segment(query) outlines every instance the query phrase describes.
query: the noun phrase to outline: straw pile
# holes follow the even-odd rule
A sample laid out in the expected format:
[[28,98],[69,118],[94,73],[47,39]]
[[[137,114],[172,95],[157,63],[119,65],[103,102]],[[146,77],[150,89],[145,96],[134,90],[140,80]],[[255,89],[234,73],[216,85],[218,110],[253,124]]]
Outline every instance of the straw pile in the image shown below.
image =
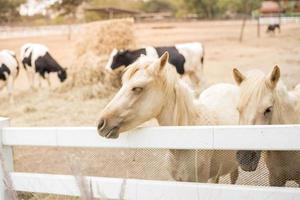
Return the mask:
[[64,92],[69,91],[73,88],[76,89],[71,92],[73,97],[83,99],[88,99],[96,97],[106,97],[117,91],[121,84],[121,71],[113,73],[109,73],[105,70],[104,65],[105,67],[106,61],[101,57],[96,55],[92,52],[88,52],[76,59],[73,66],[73,67],[68,70],[68,78],[66,82],[58,89],[60,92]]
[[88,51],[93,51],[97,55],[104,55],[108,54],[115,48],[119,49],[128,48],[134,48],[136,43],[133,31],[133,25],[134,21],[131,17],[127,19],[120,19],[110,20],[99,22],[92,22],[82,26],[84,26],[77,42],[76,43],[76,52],[77,56],[81,56]]
[[[115,72],[112,74],[105,70],[105,66],[110,52],[115,48],[131,48],[135,46],[135,38],[133,32],[133,19],[119,19],[117,20],[112,20],[101,22],[95,22],[84,25],[83,33],[81,38],[76,44],[76,58],[73,63],[71,68],[69,68],[67,81],[58,89],[63,92],[70,90],[72,88],[76,88],[78,94],[76,97],[84,98],[101,97],[107,96],[116,91],[120,86],[121,72]],[[73,90],[73,94],[77,93]]]

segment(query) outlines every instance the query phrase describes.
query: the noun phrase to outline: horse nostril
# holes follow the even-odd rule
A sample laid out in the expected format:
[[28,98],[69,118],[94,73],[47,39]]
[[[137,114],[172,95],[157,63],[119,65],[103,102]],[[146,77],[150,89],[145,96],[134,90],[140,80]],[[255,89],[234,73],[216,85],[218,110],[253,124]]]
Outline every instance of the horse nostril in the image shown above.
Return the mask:
[[106,121],[105,119],[100,119],[100,120],[98,124],[98,128],[97,126],[98,130],[101,130],[105,127]]

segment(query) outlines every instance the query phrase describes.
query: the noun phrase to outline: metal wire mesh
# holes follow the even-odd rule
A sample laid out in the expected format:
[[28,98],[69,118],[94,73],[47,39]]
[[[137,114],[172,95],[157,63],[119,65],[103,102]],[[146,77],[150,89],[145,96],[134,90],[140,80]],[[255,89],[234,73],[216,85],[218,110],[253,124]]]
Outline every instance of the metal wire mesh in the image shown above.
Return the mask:
[[[123,178],[130,178],[152,180],[172,180],[170,173],[170,169],[168,164],[169,154],[169,150],[139,149],[96,149],[92,148],[88,149],[78,148],[48,148],[26,147],[16,147],[14,151],[15,170],[19,172],[51,173],[60,174],[68,174],[72,175],[76,173],[73,166],[76,165],[76,169],[80,170],[80,174],[88,176],[116,177]],[[264,160],[267,154],[263,153],[258,166],[254,172],[245,172],[239,166],[239,175],[236,184],[243,185],[269,186],[269,171]],[[195,173],[194,166],[196,151],[191,150],[189,154],[185,154],[184,160],[190,168],[185,168],[185,173]],[[232,159],[232,151],[214,151],[214,156],[218,156],[224,159]],[[230,184],[230,175],[225,175],[220,178],[219,183]],[[210,167],[213,168],[215,163],[211,160],[202,160],[198,159],[198,164],[202,162],[209,162]],[[288,181],[286,186],[291,187],[299,186],[293,181]],[[205,152],[202,150],[198,150],[197,154]],[[213,151],[204,151],[211,153]],[[299,155],[300,152],[294,152]],[[283,167],[288,166],[283,164]]]

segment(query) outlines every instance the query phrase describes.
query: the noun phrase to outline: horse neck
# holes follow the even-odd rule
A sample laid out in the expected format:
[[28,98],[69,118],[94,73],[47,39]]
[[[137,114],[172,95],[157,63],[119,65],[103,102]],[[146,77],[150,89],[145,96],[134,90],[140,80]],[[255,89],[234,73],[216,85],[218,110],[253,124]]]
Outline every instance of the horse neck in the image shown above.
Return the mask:
[[193,125],[197,124],[198,113],[197,112],[198,108],[196,108],[197,106],[194,101],[194,97],[192,93],[188,87],[180,80],[175,83],[175,84],[173,88],[171,88],[169,92],[166,92],[166,97],[167,97],[160,113],[157,117],[157,119],[160,125],[167,126],[173,125],[174,126],[179,125],[183,126],[184,125]]
[[275,103],[274,106],[274,112],[271,123],[274,124],[295,124],[300,122],[299,117],[300,112],[296,110],[297,105],[297,97],[287,90],[283,83],[278,83],[280,84],[274,92]]

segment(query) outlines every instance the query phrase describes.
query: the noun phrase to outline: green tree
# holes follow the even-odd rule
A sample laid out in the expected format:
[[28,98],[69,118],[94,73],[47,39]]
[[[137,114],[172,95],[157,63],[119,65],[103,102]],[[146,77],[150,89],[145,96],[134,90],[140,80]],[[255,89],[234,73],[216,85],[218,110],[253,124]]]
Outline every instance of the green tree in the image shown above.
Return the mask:
[[147,12],[164,12],[168,11],[173,12],[175,11],[175,8],[171,1],[163,0],[152,0],[145,2],[142,7],[143,10]]
[[0,0],[0,23],[4,23],[16,21],[19,19],[20,19],[20,15],[18,9],[20,5],[20,4],[24,3],[25,0]]
[[246,25],[246,21],[248,17],[248,16],[253,10],[258,8],[260,6],[261,2],[258,0],[240,0],[235,4],[239,7],[236,8],[240,9],[237,11],[241,13],[244,15],[242,24],[240,34],[239,41],[241,42],[243,41],[244,29]]
[[175,3],[177,7],[177,12],[180,12],[184,14],[194,13],[203,18],[209,18],[209,19],[217,17],[221,17],[228,11],[235,13],[246,14],[250,14],[253,9],[257,9],[260,6],[261,0],[174,0]]
[[69,16],[73,19],[74,19],[76,15],[76,11],[79,5],[83,4],[81,3],[88,1],[86,0],[63,0],[59,1],[52,6],[53,9],[59,11],[61,16]]
[[213,18],[218,14],[219,14],[218,0],[192,0],[192,7],[193,5],[193,1],[196,6],[196,12],[201,16],[203,16],[207,18]]
[[137,10],[141,8],[144,2],[142,0],[136,1],[138,0],[125,0],[127,1],[121,0],[89,0],[89,4],[92,6],[109,7],[116,7],[126,9],[130,9]]
[[184,12],[183,11],[178,9],[179,12],[183,12],[184,14],[189,14],[193,13],[198,15],[200,17],[204,18],[208,18],[210,19],[215,17],[220,14],[220,10],[218,6],[218,0],[176,0],[177,2],[177,7],[184,10]]

